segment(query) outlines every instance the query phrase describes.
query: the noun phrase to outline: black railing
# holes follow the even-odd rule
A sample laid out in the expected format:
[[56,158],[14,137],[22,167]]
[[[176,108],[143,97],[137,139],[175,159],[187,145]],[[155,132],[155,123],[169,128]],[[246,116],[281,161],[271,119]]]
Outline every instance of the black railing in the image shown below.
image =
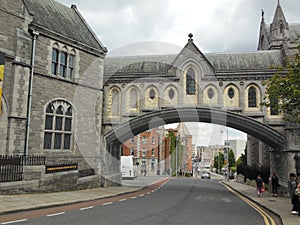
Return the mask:
[[23,165],[27,165],[31,166],[36,165],[44,165],[46,160],[46,156],[16,156],[0,155],[0,182],[4,182],[21,181],[23,177]]

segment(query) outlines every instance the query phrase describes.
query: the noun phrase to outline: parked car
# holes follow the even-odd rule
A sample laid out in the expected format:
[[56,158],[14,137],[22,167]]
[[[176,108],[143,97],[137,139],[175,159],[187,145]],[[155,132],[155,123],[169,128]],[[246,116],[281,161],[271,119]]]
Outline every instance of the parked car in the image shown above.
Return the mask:
[[202,171],[201,174],[201,179],[211,179],[211,177],[210,173],[206,171]]

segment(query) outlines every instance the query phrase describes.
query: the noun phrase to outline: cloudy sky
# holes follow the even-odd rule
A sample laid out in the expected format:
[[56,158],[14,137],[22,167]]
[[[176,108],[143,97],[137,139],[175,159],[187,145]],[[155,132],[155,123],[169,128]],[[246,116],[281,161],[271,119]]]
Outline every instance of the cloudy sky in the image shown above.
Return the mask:
[[[101,41],[108,49],[110,55],[155,54],[159,53],[166,54],[179,52],[187,42],[189,32],[194,34],[194,41],[200,50],[204,52],[208,52],[255,51],[257,47],[257,42],[261,17],[261,11],[263,8],[266,23],[271,23],[278,0],[212,0],[208,1],[204,0],[103,0],[99,1],[93,0],[56,0],[66,5],[76,4],[78,9]],[[222,143],[225,137],[225,132],[221,133],[222,127],[208,124],[199,123],[197,124],[188,124],[194,137],[194,143],[207,145],[218,143]],[[300,13],[299,15],[300,4],[300,0],[279,0],[288,23],[300,23]],[[229,129],[229,139],[245,139],[245,134]],[[206,136],[202,133],[204,129]]]

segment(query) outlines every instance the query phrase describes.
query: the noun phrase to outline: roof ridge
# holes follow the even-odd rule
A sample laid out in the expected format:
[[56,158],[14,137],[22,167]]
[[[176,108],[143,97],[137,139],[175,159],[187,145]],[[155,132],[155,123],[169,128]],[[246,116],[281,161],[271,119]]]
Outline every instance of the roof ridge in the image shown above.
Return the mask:
[[97,42],[98,42],[100,46],[104,51],[105,52],[107,52],[107,49],[100,40],[94,32],[86,21],[81,14],[77,8],[78,7],[74,4],[72,4],[71,7],[78,16],[80,19],[85,25],[88,29],[89,31]]

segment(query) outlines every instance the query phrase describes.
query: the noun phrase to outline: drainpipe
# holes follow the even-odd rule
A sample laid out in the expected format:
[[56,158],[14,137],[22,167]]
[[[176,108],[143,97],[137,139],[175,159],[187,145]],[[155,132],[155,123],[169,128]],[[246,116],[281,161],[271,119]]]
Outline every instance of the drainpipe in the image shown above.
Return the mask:
[[32,36],[33,34],[32,41],[33,39],[32,46],[31,65],[31,71],[29,81],[29,91],[28,95],[27,114],[27,119],[26,130],[25,145],[24,152],[24,156],[27,156],[28,154],[29,135],[30,126],[31,118],[31,110],[32,94],[33,78],[34,70],[35,58],[36,40],[39,33],[33,30],[32,31]]

